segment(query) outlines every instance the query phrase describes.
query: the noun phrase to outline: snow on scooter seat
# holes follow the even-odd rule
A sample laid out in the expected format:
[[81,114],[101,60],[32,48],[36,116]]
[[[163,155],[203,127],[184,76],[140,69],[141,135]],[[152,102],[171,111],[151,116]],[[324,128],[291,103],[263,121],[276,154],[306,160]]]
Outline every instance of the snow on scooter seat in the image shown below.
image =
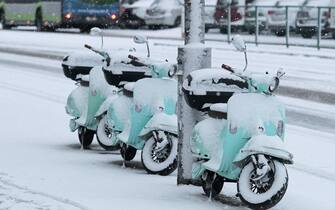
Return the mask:
[[[191,72],[190,75],[192,79],[191,81],[185,80],[183,86],[186,90],[191,91],[196,95],[206,95],[207,91],[230,92],[240,92],[247,87],[244,85],[245,81],[237,76],[223,69],[218,69],[212,68],[210,69],[202,69]],[[190,82],[190,84],[186,83]]]

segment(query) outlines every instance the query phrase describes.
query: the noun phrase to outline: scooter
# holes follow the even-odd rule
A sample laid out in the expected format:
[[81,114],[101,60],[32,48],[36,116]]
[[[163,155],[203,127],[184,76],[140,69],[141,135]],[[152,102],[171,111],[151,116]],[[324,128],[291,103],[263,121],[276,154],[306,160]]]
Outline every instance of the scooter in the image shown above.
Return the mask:
[[106,123],[114,135],[113,143],[121,143],[121,155],[124,161],[130,161],[135,157],[137,150],[142,150],[141,160],[143,165],[147,172],[152,174],[169,175],[177,168],[177,118],[176,114],[177,88],[177,81],[168,77],[172,77],[176,70],[176,65],[172,65],[167,62],[158,62],[151,59],[141,59],[130,55],[129,57],[134,61],[150,68],[152,77],[139,80],[134,83],[128,83],[124,88],[125,93],[117,100],[112,104],[108,110]]
[[[280,70],[274,76],[267,73],[263,75],[255,75],[249,72],[245,72],[248,66],[245,42],[238,36],[233,37],[233,43],[237,50],[244,52],[246,64],[243,71],[239,71],[227,65],[221,65],[227,71],[216,69],[203,69],[192,72],[183,83],[183,89],[186,101],[192,107],[208,114],[207,118],[196,124],[192,132],[190,141],[193,158],[192,173],[193,179],[199,180],[206,195],[210,197],[215,197],[220,193],[225,182],[232,182],[237,183],[238,196],[244,204],[253,209],[267,209],[273,207],[284,197],[288,184],[288,174],[284,164],[293,164],[293,155],[287,151],[284,144],[285,124],[285,107],[273,94],[279,86],[279,82],[284,73]],[[218,100],[214,103],[206,102],[206,98],[213,101]],[[198,89],[205,94],[196,95]],[[189,103],[191,100],[195,104]]]
[[[66,112],[73,117],[70,121],[70,129],[73,133],[78,129],[78,137],[83,149],[87,149],[92,142],[99,123],[107,111],[109,105],[117,96],[119,89],[117,86],[108,84],[105,79],[105,76],[103,70],[103,66],[109,67],[114,62],[122,62],[122,56],[118,56],[112,60],[108,52],[102,49],[96,49],[88,45],[85,45],[86,48],[92,51],[100,57],[100,62],[93,56],[91,56],[92,59],[88,59],[87,54],[85,54],[85,59],[78,57],[78,53],[70,55],[65,57],[62,64],[63,66],[64,74],[68,77],[76,81],[77,87],[68,97],[66,108]],[[89,60],[98,66],[92,67],[89,66],[84,68],[80,66],[75,66],[74,63],[78,63],[77,60]],[[104,144],[104,141],[99,139],[97,134],[97,141],[105,150],[115,150],[119,148],[119,146],[109,145]],[[97,28],[93,28],[91,31],[95,34],[100,34],[101,30]],[[102,47],[103,45],[103,36],[102,38]],[[130,59],[127,58],[125,62]]]

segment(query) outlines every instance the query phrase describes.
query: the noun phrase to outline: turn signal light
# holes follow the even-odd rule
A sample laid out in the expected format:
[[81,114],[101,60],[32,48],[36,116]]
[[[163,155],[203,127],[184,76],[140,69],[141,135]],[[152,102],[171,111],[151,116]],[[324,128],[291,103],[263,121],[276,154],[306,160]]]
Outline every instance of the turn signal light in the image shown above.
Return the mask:
[[116,20],[117,19],[117,15],[116,14],[112,14],[111,17],[112,20]]
[[72,14],[71,13],[67,13],[65,16],[66,19],[71,19],[72,18]]

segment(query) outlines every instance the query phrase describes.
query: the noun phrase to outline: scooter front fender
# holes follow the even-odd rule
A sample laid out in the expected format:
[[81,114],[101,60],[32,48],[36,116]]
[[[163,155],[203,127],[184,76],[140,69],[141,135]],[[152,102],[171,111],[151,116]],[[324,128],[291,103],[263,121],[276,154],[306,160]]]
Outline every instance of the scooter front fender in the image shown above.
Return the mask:
[[110,106],[116,99],[117,97],[118,99],[118,95],[111,95],[113,96],[109,96],[101,105],[95,115],[96,119],[97,118],[101,116],[106,113],[107,113],[107,111]]
[[256,135],[258,136],[253,136],[245,145],[240,151],[235,158],[233,162],[233,163],[239,167],[243,166],[245,162],[252,155],[258,154],[262,154],[276,158],[287,164],[293,164],[293,155],[289,152],[286,149],[283,141],[277,136]]
[[139,135],[141,138],[148,139],[151,135],[152,131],[156,130],[165,131],[173,134],[178,135],[178,126],[177,117],[174,113],[172,116],[162,112],[154,115],[145,126],[142,130]]

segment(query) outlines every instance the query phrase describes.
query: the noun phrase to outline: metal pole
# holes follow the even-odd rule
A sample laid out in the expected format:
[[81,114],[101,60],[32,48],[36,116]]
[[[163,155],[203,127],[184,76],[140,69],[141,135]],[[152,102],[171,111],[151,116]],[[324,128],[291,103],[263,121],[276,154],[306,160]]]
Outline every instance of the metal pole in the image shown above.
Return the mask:
[[289,45],[289,34],[290,28],[289,23],[289,19],[288,15],[289,16],[288,12],[288,8],[290,7],[286,6],[286,45],[288,49]]
[[321,9],[322,8],[318,7],[318,24],[317,39],[317,49],[320,50],[321,33]]
[[204,0],[185,0],[185,46],[179,47],[178,50],[178,70],[177,74],[178,78],[178,129],[179,133],[178,148],[178,165],[177,184],[192,184],[196,183],[192,179],[192,169],[193,159],[190,146],[190,139],[192,130],[200,114],[187,105],[182,90],[182,85],[188,74],[193,71],[198,69],[211,67],[211,49],[205,47],[204,43],[205,41],[204,36],[205,32],[204,17]]
[[229,2],[228,6],[227,10],[228,8],[227,23],[227,35],[228,43],[232,42],[231,41],[231,5]]
[[256,23],[255,28],[256,26],[255,35],[255,41],[257,47],[258,45],[258,39],[259,31],[258,16],[258,6],[255,6],[255,21]]

